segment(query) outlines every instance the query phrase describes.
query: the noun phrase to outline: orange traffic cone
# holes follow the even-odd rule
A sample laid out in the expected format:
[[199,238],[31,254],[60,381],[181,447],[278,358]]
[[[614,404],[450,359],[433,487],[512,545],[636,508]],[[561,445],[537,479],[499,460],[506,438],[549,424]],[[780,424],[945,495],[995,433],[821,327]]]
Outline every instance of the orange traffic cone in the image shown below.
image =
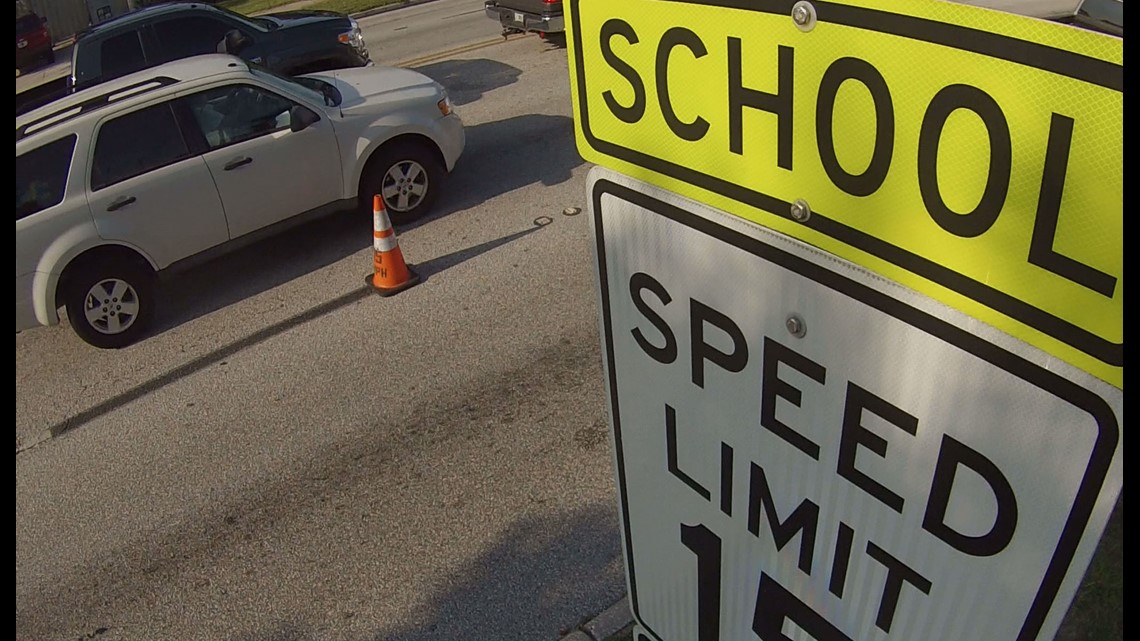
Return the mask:
[[374,195],[373,204],[374,232],[374,272],[367,279],[377,293],[383,296],[393,295],[420,283],[420,276],[410,269],[405,262],[384,204],[381,195]]

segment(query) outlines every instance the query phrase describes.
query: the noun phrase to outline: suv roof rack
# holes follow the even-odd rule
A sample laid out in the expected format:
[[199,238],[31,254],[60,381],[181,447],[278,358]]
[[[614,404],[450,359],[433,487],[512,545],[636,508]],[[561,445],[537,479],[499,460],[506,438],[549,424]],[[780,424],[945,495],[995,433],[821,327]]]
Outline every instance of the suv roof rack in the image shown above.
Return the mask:
[[177,83],[177,79],[167,76],[157,76],[106,92],[81,101],[69,104],[43,116],[30,121],[16,129],[16,141],[31,135],[71,120],[80,115],[85,114],[122,99],[147,93],[151,91]]

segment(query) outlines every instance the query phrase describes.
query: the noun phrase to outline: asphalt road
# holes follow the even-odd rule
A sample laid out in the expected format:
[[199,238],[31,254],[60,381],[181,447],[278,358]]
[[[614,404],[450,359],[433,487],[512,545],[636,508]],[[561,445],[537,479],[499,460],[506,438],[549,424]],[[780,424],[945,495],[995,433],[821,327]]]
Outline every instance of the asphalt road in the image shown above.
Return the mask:
[[[399,233],[401,249],[426,280],[393,298],[376,297],[363,284],[371,268],[370,221],[346,215],[317,222],[167,280],[155,336],[122,351],[89,349],[65,326],[28,331],[16,336],[16,638],[25,639],[304,641],[310,640],[549,639],[614,602],[624,592],[597,327],[594,274],[586,215],[564,216],[563,207],[584,207],[586,166],[574,149],[565,52],[528,36],[415,65],[448,86],[467,127],[468,145],[432,217]],[[479,34],[455,35],[455,43],[479,41]]]
[[[377,64],[398,65],[428,54],[435,54],[468,46],[473,44],[501,40],[501,26],[485,15],[482,0],[433,0],[424,3],[388,11],[359,20],[370,55]],[[71,50],[69,46],[56,51],[56,64],[30,70],[16,77],[14,91],[18,94],[50,81],[63,78],[70,72]]]
[[484,15],[483,0],[434,0],[425,3],[379,14],[359,20],[370,54],[378,64],[399,64],[426,54],[464,47],[475,43],[502,40],[500,24]]

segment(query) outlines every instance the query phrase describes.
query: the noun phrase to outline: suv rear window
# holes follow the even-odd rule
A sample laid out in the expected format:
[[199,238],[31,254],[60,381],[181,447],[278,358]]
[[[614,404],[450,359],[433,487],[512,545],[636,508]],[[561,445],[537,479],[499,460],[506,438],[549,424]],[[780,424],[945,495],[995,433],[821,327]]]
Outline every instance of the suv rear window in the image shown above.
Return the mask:
[[74,148],[77,138],[74,134],[26,152],[16,158],[16,221],[60,203],[63,199]]
[[101,43],[100,49],[101,67],[100,80],[105,81],[129,74],[147,67],[138,31],[131,31],[123,34],[111,37]]
[[165,59],[174,60],[202,54],[217,53],[226,33],[235,28],[222,21],[204,16],[190,16],[157,22],[154,26],[154,32],[165,53]]
[[92,190],[98,190],[119,182],[174,163],[192,155],[169,103],[163,103],[121,116],[107,122],[100,128],[95,148],[91,178]]

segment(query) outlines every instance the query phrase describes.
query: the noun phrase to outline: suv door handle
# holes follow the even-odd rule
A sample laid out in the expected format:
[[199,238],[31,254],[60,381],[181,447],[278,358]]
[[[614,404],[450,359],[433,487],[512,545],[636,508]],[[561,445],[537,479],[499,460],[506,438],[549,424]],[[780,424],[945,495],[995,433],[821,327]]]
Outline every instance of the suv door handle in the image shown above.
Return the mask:
[[249,164],[253,162],[252,158],[248,157],[243,157],[227,162],[222,168],[227,171],[235,169],[241,166]]
[[111,202],[106,209],[108,211],[114,211],[122,208],[136,202],[136,198],[132,196],[120,196]]

